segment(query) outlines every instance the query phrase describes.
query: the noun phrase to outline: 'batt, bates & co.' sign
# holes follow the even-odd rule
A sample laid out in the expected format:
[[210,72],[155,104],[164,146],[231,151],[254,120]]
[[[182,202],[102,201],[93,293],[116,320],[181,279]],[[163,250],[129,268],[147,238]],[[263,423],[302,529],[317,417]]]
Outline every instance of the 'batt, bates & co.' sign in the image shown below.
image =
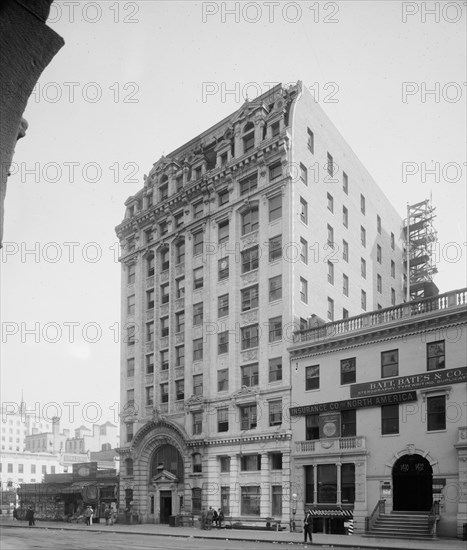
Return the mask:
[[467,382],[467,366],[453,369],[432,371],[421,374],[400,377],[387,379],[364,383],[355,384],[350,387],[350,392],[351,398],[355,398],[390,393],[419,389],[427,387],[449,384]]

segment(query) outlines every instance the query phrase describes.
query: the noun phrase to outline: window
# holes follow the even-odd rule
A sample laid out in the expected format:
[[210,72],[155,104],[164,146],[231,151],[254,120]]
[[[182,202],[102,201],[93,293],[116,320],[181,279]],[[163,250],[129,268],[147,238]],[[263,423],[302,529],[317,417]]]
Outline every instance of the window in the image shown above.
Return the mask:
[[184,345],[180,345],[175,348],[175,366],[177,367],[184,366],[185,364],[185,347]]
[[361,290],[361,307],[365,312],[367,308],[367,295],[365,291],[363,290]]
[[229,314],[229,296],[230,295],[227,294],[220,296],[218,298],[218,316],[219,318],[225,316]]
[[381,435],[398,434],[399,432],[399,404],[389,405],[381,406]]
[[348,187],[348,176],[344,171],[343,174],[343,191],[348,195],[349,188]]
[[311,414],[305,417],[305,434],[306,440],[315,440],[319,439],[319,413]]
[[126,393],[127,400],[126,407],[132,407],[134,404],[135,394],[134,389],[128,389]]
[[282,217],[282,198],[281,194],[276,196],[269,199],[269,222],[271,222]]
[[283,380],[282,379],[282,359],[283,358],[279,357],[278,358],[274,358],[269,360],[269,382],[274,382]]
[[243,152],[246,153],[254,148],[255,144],[254,133],[254,126],[251,122],[246,125],[244,129],[243,142]]
[[193,412],[192,415],[193,435],[200,435],[202,432],[202,412]]
[[[161,285],[160,290],[161,288],[161,303],[164,304],[169,302],[169,284],[163,284],[165,285]],[[152,306],[153,308],[154,306],[154,302]]]
[[241,471],[257,471],[261,470],[261,454],[252,454],[250,455],[241,455],[240,460]]
[[303,303],[308,303],[308,285],[307,280],[303,279],[305,278],[300,277],[300,298]]
[[382,278],[380,274],[377,274],[377,292],[382,293]]
[[446,429],[446,410],[445,395],[437,396],[427,397],[427,430],[430,431],[442,430]]
[[13,464],[9,463],[8,462],[7,469],[7,473],[13,473]]
[[381,377],[384,378],[389,377],[398,376],[398,349],[394,350],[386,351],[381,353]]
[[154,289],[153,289],[146,292],[146,305],[148,310],[153,309],[154,307],[155,300],[155,296]]
[[199,231],[193,234],[193,255],[195,256],[202,253],[203,251],[203,231]]
[[395,250],[395,237],[394,233],[391,232],[391,249],[394,250]]
[[343,463],[341,467],[341,499],[342,503],[351,503],[355,502],[355,464],[351,463],[344,464]]
[[219,206],[223,206],[223,205],[228,203],[229,201],[229,191],[227,190],[223,190],[218,193],[218,202]]
[[152,354],[150,354],[146,356],[146,374],[153,374],[154,372],[154,355]]
[[163,317],[165,318],[161,318],[160,322],[161,330],[161,337],[165,337],[169,335],[169,317]]
[[160,385],[160,391],[161,399],[161,403],[168,403],[169,399],[169,395],[168,390],[169,392],[169,387],[168,383],[165,383]]
[[162,371],[167,370],[168,370],[169,366],[169,351],[167,350],[161,350],[160,353],[160,367]]
[[169,248],[167,247],[160,251],[160,253],[161,271],[164,271],[169,269],[170,265]]
[[223,280],[229,277],[229,259],[230,258],[226,257],[218,260],[218,281]]
[[258,252],[258,246],[255,246],[246,250],[241,253],[242,267],[242,273],[246,273],[258,268],[259,261]]
[[347,242],[348,241],[343,240],[343,260],[347,262],[349,261],[349,246]]
[[282,316],[269,319],[269,341],[270,343],[282,340]]
[[259,226],[259,211],[258,206],[252,206],[242,213],[241,218],[241,232],[242,236],[257,230]]
[[193,204],[193,219],[195,220],[202,216],[203,214],[203,201],[201,200]]
[[127,283],[130,284],[134,283],[135,282],[136,274],[136,266],[135,264],[131,264],[127,266]]
[[240,190],[240,195],[243,195],[249,193],[253,191],[257,188],[257,173],[255,172],[246,178],[242,180],[239,182]]
[[427,370],[430,371],[445,368],[445,341],[444,340],[440,341],[427,343],[426,347],[427,351]]
[[327,263],[327,267],[328,275],[327,274],[328,282],[332,285],[334,285],[334,265],[332,262],[328,261]]
[[229,387],[228,370],[229,369],[222,369],[218,371],[217,372],[218,391],[228,391]]
[[329,193],[327,193],[327,209],[331,212],[333,213],[334,211],[334,201],[332,195]]
[[271,135],[272,137],[276,137],[280,132],[280,123],[278,122],[276,122],[271,125]]
[[307,146],[310,151],[310,152],[314,154],[314,134],[308,127],[307,130]]
[[260,499],[261,497],[260,486],[241,486],[241,515],[256,516],[260,516]]
[[153,229],[149,229],[144,232],[145,237],[145,241],[147,244],[151,243],[154,239]]
[[47,473],[47,467],[46,465],[42,465],[42,473],[45,474]]
[[246,430],[253,429],[257,427],[257,407],[255,403],[250,405],[240,407],[240,412],[241,430]]
[[254,286],[241,290],[241,310],[242,312],[250,310],[258,307],[258,285],[254,285]]
[[308,208],[307,201],[301,197],[300,198],[300,218],[303,223],[307,225],[308,221]]
[[228,242],[229,238],[229,221],[227,220],[220,223],[219,222],[218,229],[218,244],[221,245],[224,243]]
[[258,362],[253,364],[247,365],[241,367],[241,385],[244,386],[250,387],[258,385]]
[[160,236],[163,236],[167,234],[168,232],[168,224],[166,221],[159,223],[159,228]]
[[177,243],[175,248],[176,256],[176,264],[180,264],[184,262],[185,260],[185,241],[183,240],[178,242]]
[[340,380],[341,385],[352,384],[356,382],[356,357],[341,360],[340,365],[340,372],[341,382]]
[[349,279],[347,275],[345,274],[343,274],[343,295],[348,297],[349,295]]
[[334,248],[334,232],[333,227],[328,224],[327,227],[327,243],[328,247]]
[[366,231],[364,227],[362,225],[361,228],[361,243],[363,247],[366,247]]
[[282,257],[282,237],[283,236],[279,235],[269,239],[269,261],[271,262],[276,260]]
[[366,210],[366,202],[365,197],[362,193],[360,196],[360,201],[361,213],[364,214],[365,214]]
[[308,185],[308,182],[307,169],[301,162],[300,165],[300,180],[303,184]]
[[[278,400],[269,402],[269,426],[277,426],[282,424],[282,400]],[[280,468],[274,468],[274,461],[273,464],[273,469],[282,469],[282,454],[278,454],[280,457]]]
[[382,249],[380,245],[377,245],[377,262],[381,264],[382,262]]
[[176,313],[175,317],[176,333],[179,333],[184,332],[185,328],[185,313],[186,312],[183,311]]
[[201,338],[193,340],[193,360],[195,361],[204,359],[203,358],[203,340],[204,339]]
[[341,437],[356,437],[356,409],[345,410],[341,411]]
[[[150,322],[146,324],[146,342],[153,342],[154,340],[154,322]],[[161,326],[163,324],[161,319]],[[168,323],[168,318],[167,321]]]
[[36,474],[36,465],[32,464],[31,467],[31,474]]
[[165,200],[168,196],[168,185],[169,184],[165,183],[159,186],[159,193],[160,201]]
[[300,238],[300,259],[303,263],[307,265],[308,263],[308,245],[307,241],[303,238]]
[[319,389],[319,364],[314,366],[310,366],[306,367],[305,374],[306,390],[310,390]]
[[203,374],[198,374],[193,376],[193,395],[200,396],[204,395],[203,394]]
[[175,281],[176,289],[176,297],[177,299],[181,298],[185,296],[185,280],[184,278],[180,278]]
[[196,290],[202,288],[203,288],[204,283],[203,272],[203,267],[198,267],[193,270],[193,289]]
[[395,263],[392,259],[391,261],[391,277],[394,278],[395,278]]
[[318,490],[317,492],[318,502],[325,504],[326,503],[337,503],[337,466],[334,464],[318,464],[317,469]]
[[225,331],[218,333],[218,354],[221,354],[228,353],[229,345],[229,335],[228,331]]
[[193,488],[192,491],[192,511],[197,514],[201,513],[202,497],[202,489],[200,488]]
[[220,163],[221,167],[223,167],[227,164],[228,160],[228,153],[226,152],[220,156]]
[[381,218],[378,214],[377,217],[377,230],[378,234],[381,234],[382,230]]
[[391,305],[393,305],[393,307],[396,303],[396,296],[395,289],[393,288],[391,288]]
[[328,175],[333,176],[334,174],[334,164],[332,155],[328,152],[327,155],[327,163],[326,167],[328,174]]
[[344,205],[343,207],[343,224],[347,229],[348,227],[348,210]]
[[135,359],[133,358],[129,358],[131,359],[127,359],[127,377],[134,377],[135,371]]
[[329,322],[330,321],[334,321],[334,300],[328,297],[327,299],[328,309],[327,314]]
[[366,260],[362,258],[361,259],[361,275],[365,280],[366,278]]
[[183,186],[183,176],[180,176],[176,178],[176,192],[178,192],[182,190]]
[[[131,442],[133,438],[133,422],[132,424],[131,422],[126,424],[126,440],[127,442]],[[34,472],[31,473],[35,473],[35,470]]]
[[282,166],[281,162],[277,162],[275,163],[269,167],[269,177],[270,181],[271,181],[282,176]]
[[127,314],[130,315],[134,315],[135,311],[135,295],[132,295],[127,297]]
[[230,472],[231,458],[230,456],[224,456],[220,457],[220,470],[222,473],[229,472]]
[[152,386],[148,386],[145,388],[146,392],[146,406],[150,406],[154,404],[154,386],[150,385]]
[[269,302],[277,300],[282,298],[282,277],[283,276],[279,275],[277,276],[269,279]]
[[196,326],[202,324],[203,320],[203,302],[199,302],[201,303],[194,304],[193,307],[193,326]]
[[217,431],[220,432],[227,432],[229,428],[229,423],[228,408],[221,408],[217,410]]

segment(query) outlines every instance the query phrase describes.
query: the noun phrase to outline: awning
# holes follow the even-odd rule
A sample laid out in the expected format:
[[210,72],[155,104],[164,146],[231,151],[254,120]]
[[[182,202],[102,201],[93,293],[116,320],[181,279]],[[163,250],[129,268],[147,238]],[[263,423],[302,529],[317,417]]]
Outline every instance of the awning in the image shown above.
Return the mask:
[[344,509],[328,509],[330,508],[316,509],[310,508],[310,512],[312,516],[321,517],[346,517],[353,518],[353,511]]

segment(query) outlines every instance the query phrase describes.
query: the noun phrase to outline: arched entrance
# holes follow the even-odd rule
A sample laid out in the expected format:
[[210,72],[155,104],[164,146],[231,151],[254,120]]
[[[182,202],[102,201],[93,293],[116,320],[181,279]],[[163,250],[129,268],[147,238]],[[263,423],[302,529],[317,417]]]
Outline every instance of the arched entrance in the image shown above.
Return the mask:
[[429,511],[432,505],[432,487],[433,473],[432,468],[428,460],[419,454],[406,454],[398,459],[395,463],[392,470],[393,486],[393,511]]

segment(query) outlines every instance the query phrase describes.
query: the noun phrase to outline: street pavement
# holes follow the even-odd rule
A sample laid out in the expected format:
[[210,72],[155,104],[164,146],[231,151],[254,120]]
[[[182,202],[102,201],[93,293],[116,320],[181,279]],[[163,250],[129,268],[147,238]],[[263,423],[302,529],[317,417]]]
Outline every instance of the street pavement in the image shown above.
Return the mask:
[[[81,524],[36,521],[36,527],[28,527],[26,522],[13,520],[9,517],[0,517],[1,537],[1,550],[12,549],[41,548],[41,546],[11,546],[21,539],[24,541],[31,537],[34,531],[34,538],[40,537],[39,530],[48,535],[50,543],[54,537],[63,542],[66,535],[66,548],[75,548],[67,542],[73,540],[76,534],[81,542],[81,548],[93,548],[91,534],[99,538],[98,548],[107,548],[102,543],[110,540],[114,541],[123,535],[138,540],[137,547],[132,544],[118,544],[118,548],[186,548],[188,538],[190,548],[211,548],[215,549],[226,548],[232,550],[236,547],[246,550],[244,541],[248,541],[247,549],[260,548],[272,548],[271,544],[279,544],[304,546],[302,533],[295,533],[287,531],[262,531],[234,529],[213,529],[208,531],[190,527],[171,527],[167,525],[144,524],[140,525],[116,524],[112,526],[103,524],[95,524],[89,527]],[[397,549],[410,550],[466,550],[465,542],[458,539],[409,540],[366,537],[358,535],[330,535],[315,533],[313,537],[313,547],[335,547],[362,548],[368,550]],[[160,546],[155,536],[172,541],[170,546]],[[83,544],[83,536],[90,540],[90,546]],[[10,546],[5,546],[6,539]]]

